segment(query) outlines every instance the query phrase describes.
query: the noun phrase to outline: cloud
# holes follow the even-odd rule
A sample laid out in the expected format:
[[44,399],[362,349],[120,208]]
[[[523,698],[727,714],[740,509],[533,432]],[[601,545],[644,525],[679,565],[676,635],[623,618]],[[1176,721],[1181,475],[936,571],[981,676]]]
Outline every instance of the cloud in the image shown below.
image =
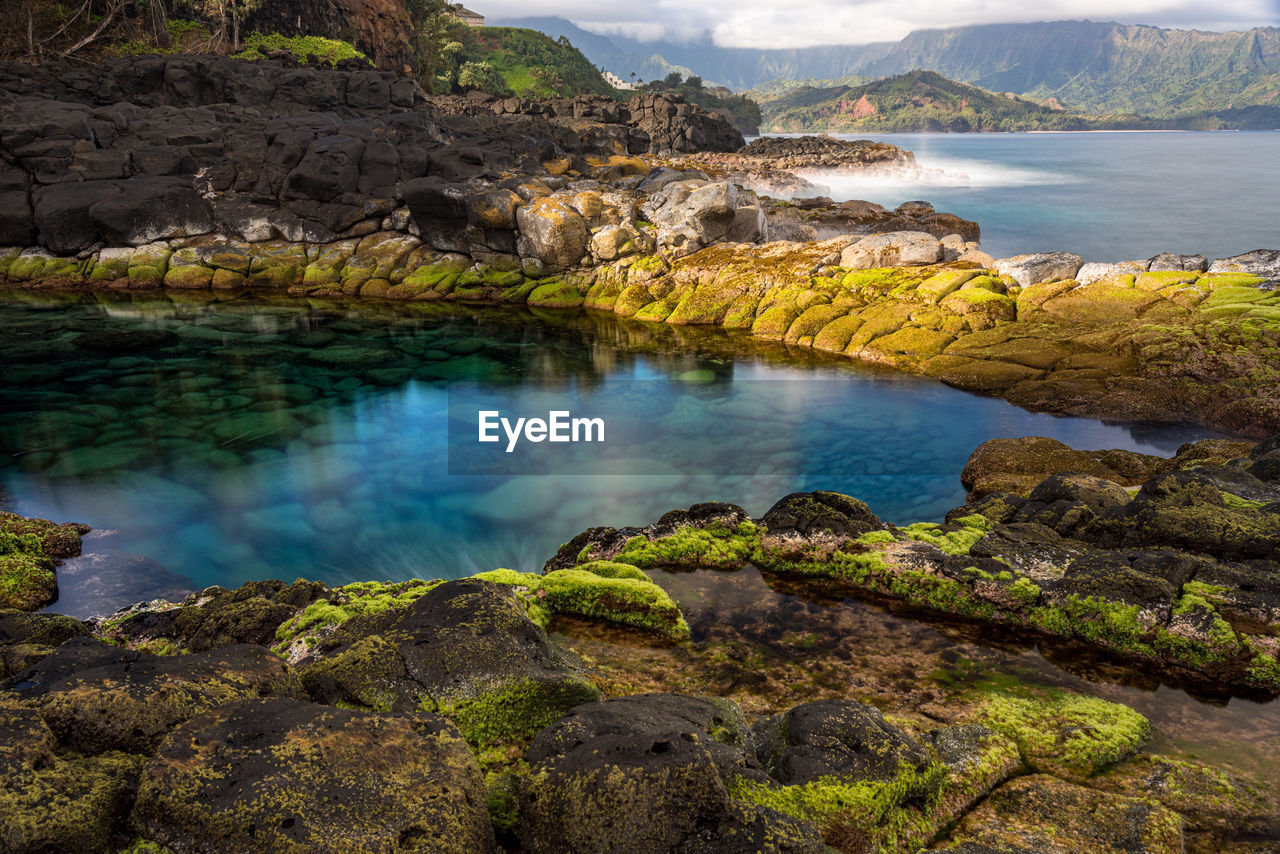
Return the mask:
[[1228,5],[1216,0],[1041,0],[1033,5],[1018,0],[781,0],[592,0],[490,0],[482,11],[492,18],[551,16],[566,17],[584,28],[602,34],[621,33],[647,41],[660,37],[687,42],[708,33],[717,45],[727,47],[769,48],[862,43],[898,40],[913,30],[977,24],[1086,19],[1212,30],[1244,29],[1266,25],[1280,25],[1280,0],[1233,0]]

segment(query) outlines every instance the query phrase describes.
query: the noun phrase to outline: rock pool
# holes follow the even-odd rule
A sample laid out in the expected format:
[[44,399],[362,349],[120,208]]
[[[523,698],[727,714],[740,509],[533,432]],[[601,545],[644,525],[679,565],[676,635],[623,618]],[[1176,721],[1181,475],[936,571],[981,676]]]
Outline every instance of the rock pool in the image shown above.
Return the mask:
[[[957,474],[976,445],[997,436],[1049,435],[1079,448],[1123,448],[1167,454],[1206,430],[1119,425],[1030,413],[999,400],[972,396],[929,380],[757,342],[728,333],[623,321],[609,314],[340,304],[209,297],[23,294],[1,300],[0,482],[16,512],[90,524],[85,553],[124,554],[129,584],[100,586],[72,607],[77,578],[102,574],[73,561],[63,569],[63,612],[101,612],[182,586],[235,585],[257,578],[302,576],[331,583],[370,578],[457,577],[497,566],[537,570],[562,542],[588,526],[640,524],[673,507],[711,499],[733,500],[757,515],[788,491],[822,488],[860,496],[882,517],[895,522],[937,519],[965,497]],[[615,418],[608,451],[575,445],[575,457],[537,459],[520,471],[570,470],[575,474],[524,476],[488,469],[449,444],[450,387],[454,380],[523,412],[562,405]],[[475,429],[466,423],[454,429],[455,443]]]

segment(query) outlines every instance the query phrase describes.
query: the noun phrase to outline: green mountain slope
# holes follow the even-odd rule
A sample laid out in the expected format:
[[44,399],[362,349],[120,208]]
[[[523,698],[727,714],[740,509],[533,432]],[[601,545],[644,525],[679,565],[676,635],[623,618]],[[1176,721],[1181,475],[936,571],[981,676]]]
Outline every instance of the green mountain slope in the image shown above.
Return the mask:
[[[947,79],[930,71],[917,71],[856,86],[800,87],[780,95],[760,97],[764,127],[771,131],[890,132],[944,132],[1054,130],[1083,130],[1099,126],[1099,121],[1007,94],[999,94]],[[1109,122],[1118,126],[1140,126],[1141,120],[1116,117]]]
[[1163,117],[1251,105],[1280,105],[1280,28],[1265,28],[1242,32],[1215,33],[1107,23],[1069,21],[1038,24],[995,25],[913,32],[879,60],[861,63],[859,73],[875,76],[899,74],[925,67],[945,76],[996,91],[1010,91],[1041,99],[1052,97],[1091,113],[1135,113]]
[[[590,94],[612,95],[617,94],[593,64],[565,39],[555,39],[534,30],[509,27],[470,28],[463,34],[466,62],[489,66],[501,76],[507,92],[530,97],[548,97]],[[496,87],[482,86],[489,91]]]

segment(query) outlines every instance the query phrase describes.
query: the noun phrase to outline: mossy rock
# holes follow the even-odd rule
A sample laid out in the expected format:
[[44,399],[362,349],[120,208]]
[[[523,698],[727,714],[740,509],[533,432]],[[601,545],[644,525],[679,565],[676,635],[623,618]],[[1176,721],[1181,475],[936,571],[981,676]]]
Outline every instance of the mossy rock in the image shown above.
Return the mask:
[[64,642],[77,637],[88,637],[91,633],[88,625],[70,617],[56,614],[31,614],[16,610],[0,611],[0,681],[23,671],[51,653]]
[[[301,679],[313,698],[321,702],[399,713],[437,711],[454,720],[472,745],[521,744],[573,706],[599,697],[597,689],[583,679],[535,621],[515,585],[496,584],[481,578],[441,583],[405,607],[351,617],[320,642],[300,668]],[[602,582],[622,583],[585,573]]]
[[214,276],[214,270],[197,264],[191,264],[182,266],[171,266],[165,275],[164,282],[166,287],[175,289],[186,290],[206,289],[211,287]]
[[1164,300],[1157,294],[1130,286],[1124,287],[1108,283],[1104,281],[1080,287],[1046,301],[1041,307],[1050,314],[1070,322],[1098,324],[1129,321],[1148,314]]
[[818,827],[829,841],[865,836],[876,840],[872,850],[895,850],[913,840],[917,845],[927,840],[912,839],[907,827],[907,804],[933,802],[938,796],[948,771],[919,743],[888,722],[876,708],[854,701],[838,700],[806,703],[757,726],[758,752],[773,781],[740,774],[728,783],[731,797],[780,812]]
[[571,569],[560,569],[540,575],[502,569],[480,574],[475,577],[521,590],[531,617],[545,626],[553,615],[572,616],[642,629],[677,641],[689,637],[689,628],[676,602],[636,566],[618,561],[592,561]]
[[942,299],[938,306],[944,310],[965,319],[971,330],[982,330],[1015,320],[1017,316],[1017,304],[1012,298],[984,287],[976,286],[971,282]]
[[744,283],[729,278],[723,281],[699,282],[679,294],[679,300],[665,322],[679,325],[722,324],[731,311],[741,313],[749,309],[753,312],[758,299]]
[[970,842],[1000,851],[1035,851],[1041,854],[1074,854],[1085,851],[1101,854],[1127,854],[1139,851],[1149,854],[1182,854],[1184,847],[1181,818],[1152,799],[1123,797],[1090,789],[1043,775],[1035,775],[1016,779],[995,790],[978,808],[964,818],[948,839],[951,846]]
[[832,352],[841,353],[845,352],[854,335],[865,321],[857,316],[843,316],[830,322],[814,335],[812,346],[816,349]]
[[934,330],[908,327],[875,339],[863,347],[859,354],[862,358],[892,364],[898,367],[910,367],[939,354],[956,339],[949,333]]
[[758,315],[751,327],[752,336],[765,340],[780,341],[784,340],[789,329],[801,313],[801,309],[793,303],[774,305]]
[[748,520],[733,526],[718,524],[703,526],[692,525],[679,527],[671,533],[652,537],[641,534],[629,539],[613,560],[642,567],[673,566],[735,568],[760,556],[760,529]]
[[935,304],[967,283],[981,275],[981,270],[944,270],[920,283],[915,289],[920,298],[927,302]]
[[353,617],[379,614],[388,610],[405,608],[435,587],[439,582],[428,583],[420,580],[413,580],[406,582],[359,582],[328,590],[302,610],[278,625],[275,631],[276,651],[292,661],[304,657],[319,640]]
[[73,639],[14,678],[16,694],[37,708],[63,747],[93,754],[114,750],[150,754],[173,727],[210,708],[249,697],[272,696],[304,697],[301,686],[286,664],[260,647],[246,645],[194,655],[156,656],[112,647],[86,638]]
[[88,528],[74,525],[59,525],[44,519],[31,519],[0,511],[0,609],[11,608],[24,611],[34,611],[52,602],[58,594],[54,560],[79,555],[81,546],[80,533]]
[[647,304],[638,309],[633,316],[637,320],[652,322],[664,322],[674,309],[676,304],[671,298],[665,298]]
[[1142,754],[1090,782],[1092,787],[1126,796],[1154,799],[1183,817],[1189,830],[1224,834],[1231,839],[1245,834],[1264,836],[1276,809],[1275,796],[1269,794],[1261,787],[1200,761],[1150,754]]
[[1154,271],[1138,273],[1133,286],[1143,290],[1160,291],[1178,285],[1187,285],[1196,282],[1203,274],[1198,271]]
[[[13,852],[60,851],[79,851],[90,852],[115,850],[116,841],[125,830],[129,810],[145,758],[117,753],[107,753],[100,756],[56,758],[51,755],[6,768],[0,784],[0,849]],[[6,731],[6,713],[0,709],[0,731]],[[11,744],[11,732],[5,732],[4,742]]]
[[476,759],[455,727],[437,715],[389,716],[334,709],[288,699],[264,699],[229,705],[200,716],[178,730],[148,765],[142,779],[132,820],[149,839],[179,851],[201,847],[212,837],[227,848],[291,853],[414,849],[459,854],[494,851],[493,830],[488,818],[486,789]]
[[742,768],[754,765],[750,732],[740,712],[731,702],[668,694],[646,694],[580,706],[537,736],[527,753],[532,770],[520,800],[521,840],[530,851],[600,852],[700,851],[786,851],[798,854],[819,854],[825,849],[816,828],[778,812],[730,799],[725,786]]
[[963,390],[983,394],[997,394],[1021,382],[1038,379],[1044,376],[1043,371],[1010,362],[982,360],[943,354],[923,362],[920,367],[923,373]]
[[984,702],[976,715],[982,723],[1014,741],[1027,765],[1035,770],[1074,780],[1086,779],[1114,765],[1136,752],[1147,739],[1151,730],[1149,722],[1140,714],[1126,706],[1087,696],[1059,693],[1044,697],[994,695]]

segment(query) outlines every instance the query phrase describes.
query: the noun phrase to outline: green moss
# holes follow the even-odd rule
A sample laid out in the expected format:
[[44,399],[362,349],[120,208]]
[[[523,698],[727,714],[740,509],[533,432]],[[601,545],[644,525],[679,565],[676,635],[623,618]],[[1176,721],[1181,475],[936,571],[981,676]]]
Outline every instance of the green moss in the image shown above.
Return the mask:
[[[829,775],[805,784],[787,786],[761,782],[737,776],[729,781],[727,787],[731,798],[771,809],[815,825],[829,838],[841,836],[850,831],[868,833],[873,836],[876,844],[866,850],[892,851],[908,845],[912,850],[927,841],[918,831],[921,805],[927,807],[935,801],[946,774],[944,767],[931,764],[921,771],[904,764],[892,779],[884,781],[864,780],[852,781]],[[917,809],[906,808],[908,802]]]
[[857,291],[870,291],[882,294],[887,293],[902,284],[920,280],[923,276],[918,273],[914,275],[906,268],[876,268],[846,273],[840,280],[840,286],[846,290]]
[[527,301],[530,306],[549,308],[577,307],[582,305],[584,298],[576,285],[562,280],[553,278],[540,280],[536,287],[530,292]]
[[1249,500],[1228,492],[1222,492],[1222,498],[1224,503],[1227,507],[1245,509],[1259,509],[1268,502]]
[[903,570],[890,577],[888,587],[889,592],[913,605],[956,615],[979,619],[990,619],[995,613],[995,604],[976,599],[970,589],[956,580],[916,570]]
[[613,561],[598,560],[578,564],[576,569],[592,573],[601,577],[631,579],[648,582],[649,578],[642,570],[630,564]]
[[670,535],[652,540],[642,535],[630,538],[615,560],[641,567],[660,566],[736,567],[760,557],[760,529],[748,520],[731,530],[724,526],[709,526],[705,528],[684,527]]
[[1011,597],[1024,606],[1029,607],[1035,605],[1041,595],[1041,588],[1028,578],[1020,576],[1007,590]]
[[310,604],[299,614],[282,623],[276,630],[277,652],[283,653],[303,635],[319,629],[339,626],[354,617],[381,613],[390,609],[406,607],[438,585],[415,579],[407,582],[360,582],[333,589],[323,598]]
[[1251,655],[1246,671],[1246,677],[1253,684],[1269,690],[1280,690],[1280,661],[1275,653],[1266,649],[1251,639],[1246,637],[1243,644]]
[[991,696],[981,707],[978,714],[982,722],[1015,742],[1024,762],[1033,769],[1073,779],[1087,778],[1131,755],[1145,742],[1151,730],[1148,720],[1129,707],[1091,697],[1056,692],[1046,697]]
[[[968,554],[971,547],[983,538],[992,528],[991,522],[982,515],[972,515],[957,519],[952,525],[942,526],[930,523],[916,523],[903,529],[909,538],[934,545],[946,553],[951,555]],[[945,529],[959,526],[953,530]]]
[[677,605],[665,591],[646,577],[642,580],[631,578],[603,577],[592,572],[576,569],[555,571],[543,577],[540,591],[545,597],[545,605],[554,613],[586,617],[649,630],[678,640],[689,637],[689,628]]
[[688,638],[689,630],[677,603],[661,588],[634,566],[613,561],[598,561],[572,569],[557,570],[544,575],[500,569],[479,574],[475,577],[518,589],[531,619],[546,627],[553,615],[577,616],[646,630],[677,640]]
[[109,752],[98,756],[57,758],[38,767],[9,769],[4,785],[0,785],[0,837],[5,851],[111,851],[114,837],[122,828],[145,757]]
[[314,56],[322,63],[332,67],[343,61],[350,59],[362,59],[372,65],[372,61],[348,42],[315,36],[287,37],[278,33],[266,33],[254,32],[244,40],[244,49],[240,53],[232,54],[234,58],[249,60],[262,59],[264,55],[258,48],[270,51],[287,51],[299,61],[308,61],[309,56]]
[[530,680],[507,686],[467,700],[435,702],[429,699],[423,701],[422,709],[444,715],[455,723],[469,744],[477,750],[501,744],[525,744],[540,731],[561,718],[569,708],[599,699],[599,691],[584,679],[573,678],[544,683]]
[[49,603],[56,596],[57,584],[54,562],[47,555],[71,555],[79,552],[79,534],[70,526],[59,526],[45,520],[29,519],[9,513],[0,513],[0,608],[12,608],[26,611],[35,610]]
[[865,533],[856,538],[856,542],[868,545],[893,543],[898,539],[892,532],[885,530],[873,531]]
[[[633,261],[629,266],[631,270],[649,273],[658,274],[666,272],[667,267],[664,261],[659,257],[654,255],[640,257]],[[647,223],[637,223],[639,224],[652,226]]]
[[1128,654],[1156,657],[1154,651],[1145,641],[1146,633],[1138,618],[1143,607],[1092,597],[1082,597],[1072,593],[1065,601],[1056,606],[1045,606],[1034,609],[1030,615],[1030,623],[1046,632],[1083,639]]
[[500,840],[514,840],[519,829],[519,806],[520,778],[516,774],[500,771],[493,771],[485,774],[489,817]]

